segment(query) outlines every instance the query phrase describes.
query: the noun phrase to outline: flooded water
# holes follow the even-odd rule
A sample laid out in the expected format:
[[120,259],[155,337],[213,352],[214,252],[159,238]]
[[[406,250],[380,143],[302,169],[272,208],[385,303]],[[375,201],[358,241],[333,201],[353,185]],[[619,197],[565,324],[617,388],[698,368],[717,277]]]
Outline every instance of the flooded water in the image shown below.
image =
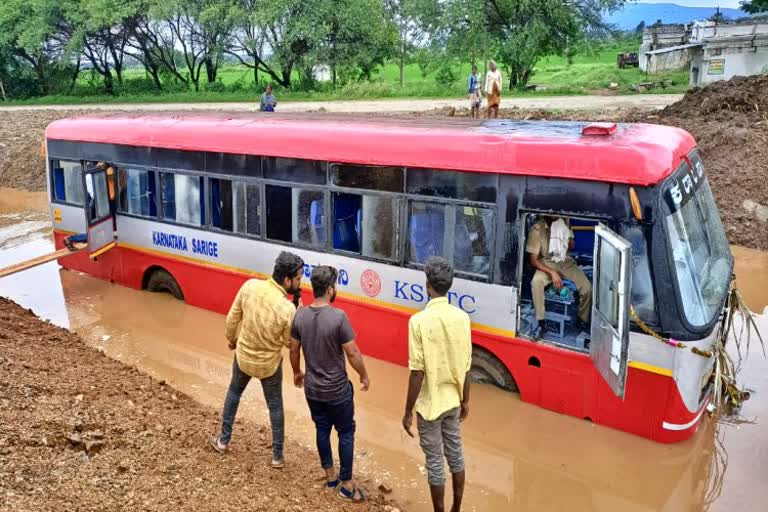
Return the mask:
[[[741,378],[753,392],[741,414],[755,423],[717,425],[708,420],[691,440],[673,445],[664,445],[522,403],[517,396],[486,386],[473,387],[471,414],[463,428],[467,465],[466,510],[491,511],[595,510],[600,511],[752,511],[763,510],[768,497],[764,474],[768,461],[768,431],[763,424],[768,412],[768,367],[768,363],[753,343],[751,356],[745,361]],[[0,294],[34,310],[40,316],[79,333],[90,344],[112,356],[166,381],[204,403],[220,409],[229,382],[232,358],[223,335],[223,316],[174,301],[170,296],[136,291],[62,269],[52,263],[0,280]],[[358,434],[358,464],[369,476],[394,488],[393,496],[409,511],[430,510],[419,443],[405,435],[400,425],[407,382],[407,369],[367,358],[372,390],[356,395]],[[44,196],[0,190],[0,267],[53,250]],[[768,254],[736,247],[737,281],[754,311],[763,311],[768,304]],[[288,435],[311,448],[314,442],[313,428],[302,392],[291,385],[288,370],[284,387]],[[243,398],[240,415],[259,422],[268,422],[259,385],[250,387]],[[764,333],[768,333],[768,311],[760,320]],[[200,432],[201,444],[209,432]]]

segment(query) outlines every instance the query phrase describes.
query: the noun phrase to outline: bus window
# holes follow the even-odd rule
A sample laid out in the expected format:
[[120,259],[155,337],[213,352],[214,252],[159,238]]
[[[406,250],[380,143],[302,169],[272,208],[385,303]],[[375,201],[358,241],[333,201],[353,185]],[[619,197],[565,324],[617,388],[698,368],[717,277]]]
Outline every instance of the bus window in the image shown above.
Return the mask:
[[427,169],[408,168],[406,191],[412,194],[443,197],[482,202],[496,203],[497,178],[496,174],[463,172]]
[[490,269],[491,243],[491,235],[494,229],[494,215],[491,209],[464,206],[456,206],[456,212],[454,246],[454,266],[457,271],[488,276]]
[[445,256],[444,248],[445,226],[445,205],[419,202],[411,202],[408,232],[407,254],[409,262],[423,264],[430,256]]
[[155,172],[138,169],[132,169],[120,168],[118,171],[119,199],[118,203],[119,211],[134,215],[156,217],[155,190],[156,186],[155,179]]
[[201,198],[202,184],[202,177],[168,173],[160,173],[160,182],[161,210],[163,219],[197,226],[201,226],[204,215]]
[[220,229],[231,232],[260,236],[260,216],[259,212],[260,202],[260,188],[258,184],[211,178],[209,182],[211,206],[211,226]]
[[325,233],[325,213],[324,192],[316,190],[308,190],[294,189],[293,194],[294,210],[296,213],[293,217],[292,228],[294,241],[310,245],[316,247],[324,247],[326,238]]
[[396,198],[383,196],[337,193],[333,194],[333,245],[334,249],[357,253],[367,257],[389,260],[395,260],[397,256],[396,241],[396,230],[399,223],[399,210]]
[[619,286],[613,281],[620,273],[621,256],[617,248],[608,243],[600,244],[600,253],[598,254],[599,264],[598,268],[599,272],[595,277],[595,286],[597,290],[596,297],[596,307],[615,330],[619,329]]
[[53,194],[54,200],[80,205],[84,205],[84,198],[82,180],[82,167],[80,162],[68,161],[54,161],[51,162],[53,178]]
[[653,283],[651,277],[648,250],[644,234],[640,226],[629,226],[620,233],[632,246],[632,265],[631,302],[638,316],[645,322],[651,324],[656,324],[658,320],[655,309],[655,301]]
[[340,187],[357,188],[393,192],[402,192],[404,188],[404,173],[403,168],[397,167],[364,166],[358,165],[333,164],[331,168],[332,178],[334,184]]
[[361,239],[362,195],[339,193],[335,193],[333,196],[333,248],[339,250],[357,253],[360,253]]
[[325,166],[324,162],[311,160],[287,158],[269,157],[264,159],[265,167],[264,177],[267,179],[313,184],[325,184],[326,180]]
[[234,218],[234,231],[238,233],[242,233],[259,236],[261,232],[260,225],[260,188],[258,184],[247,183],[243,182],[235,182],[233,188]]
[[299,242],[316,247],[325,247],[325,200],[323,191],[303,189],[271,185],[265,185],[265,202],[267,210],[267,237],[274,240],[289,242]]

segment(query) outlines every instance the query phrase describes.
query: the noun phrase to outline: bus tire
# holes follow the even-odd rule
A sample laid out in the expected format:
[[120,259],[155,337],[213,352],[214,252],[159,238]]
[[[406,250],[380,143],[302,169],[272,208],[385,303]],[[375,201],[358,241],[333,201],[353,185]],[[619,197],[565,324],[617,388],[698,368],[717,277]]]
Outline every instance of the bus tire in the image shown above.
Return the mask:
[[184,296],[180,286],[172,275],[164,269],[158,268],[152,272],[147,281],[146,289],[151,292],[164,293],[169,293],[177,299],[182,301],[184,300]]
[[518,387],[514,379],[511,374],[499,359],[485,349],[477,346],[473,346],[472,355],[472,363],[470,371],[472,382],[477,383],[491,384],[506,390],[514,392],[518,392]]

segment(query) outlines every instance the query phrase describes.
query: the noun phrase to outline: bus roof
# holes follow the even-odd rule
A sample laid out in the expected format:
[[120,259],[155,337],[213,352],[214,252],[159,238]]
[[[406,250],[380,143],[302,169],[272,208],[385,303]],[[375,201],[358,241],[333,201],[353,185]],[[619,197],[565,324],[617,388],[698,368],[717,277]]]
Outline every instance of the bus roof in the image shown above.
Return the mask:
[[159,113],[144,115],[119,114],[82,116],[55,121],[46,130],[46,139],[173,149],[178,150],[259,155],[375,165],[387,165],[577,179],[638,185],[657,184],[671,174],[681,160],[695,145],[693,137],[685,131],[674,127],[646,124],[620,124],[615,132],[609,135],[581,135],[586,122],[565,122],[423,118],[419,119],[310,114],[298,115],[266,113],[231,114],[227,113]]

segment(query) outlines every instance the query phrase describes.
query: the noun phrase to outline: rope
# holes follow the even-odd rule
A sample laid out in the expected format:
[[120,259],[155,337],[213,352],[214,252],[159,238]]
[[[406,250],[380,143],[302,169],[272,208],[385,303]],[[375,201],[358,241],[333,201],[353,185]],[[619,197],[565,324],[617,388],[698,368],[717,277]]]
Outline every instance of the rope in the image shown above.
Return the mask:
[[[646,323],[642,321],[636,313],[634,307],[630,305],[630,315],[632,319],[640,328],[643,332],[666,344],[679,349],[683,349],[687,348],[685,344],[672,338],[666,338],[662,336],[649,327]],[[711,358],[713,354],[709,351],[705,351],[701,350],[696,347],[690,347],[691,352],[702,357]]]

